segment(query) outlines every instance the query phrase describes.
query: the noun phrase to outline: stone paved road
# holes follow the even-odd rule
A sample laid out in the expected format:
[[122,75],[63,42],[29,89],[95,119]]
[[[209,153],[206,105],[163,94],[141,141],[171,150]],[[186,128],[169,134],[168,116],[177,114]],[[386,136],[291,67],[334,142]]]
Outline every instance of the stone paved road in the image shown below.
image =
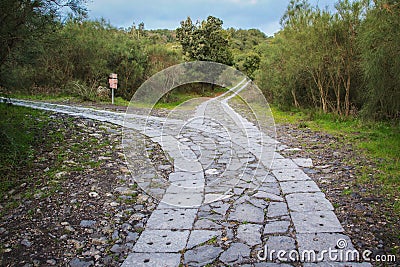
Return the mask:
[[[113,112],[35,102],[12,100],[14,104],[64,113],[114,123],[125,127],[124,145],[128,164],[133,164],[135,157],[145,157],[146,144],[132,142],[134,135],[143,134],[160,144],[174,164],[174,169],[167,181],[142,167],[140,172],[132,173],[140,187],[161,202],[153,213],[123,266],[203,266],[209,264],[215,266],[371,266],[366,263],[330,263],[329,248],[333,256],[340,256],[337,261],[346,260],[345,253],[354,249],[333,211],[333,207],[315,183],[301,168],[313,165],[310,159],[291,159],[282,157],[276,150],[278,142],[258,130],[256,126],[245,119],[229,106],[229,100],[250,84],[243,81],[231,91],[219,97],[203,102],[197,106],[193,117],[187,120],[153,117],[131,114],[127,115]],[[299,255],[315,256],[313,261],[323,261],[318,263],[303,263],[289,259]],[[278,258],[278,250],[287,251]]]

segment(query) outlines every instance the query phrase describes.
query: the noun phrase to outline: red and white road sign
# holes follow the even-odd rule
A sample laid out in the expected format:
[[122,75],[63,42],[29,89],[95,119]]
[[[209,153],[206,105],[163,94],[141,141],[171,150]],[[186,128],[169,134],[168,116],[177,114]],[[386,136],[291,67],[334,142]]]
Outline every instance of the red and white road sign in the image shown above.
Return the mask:
[[118,85],[118,83],[117,74],[113,73],[111,74],[110,74],[109,78],[108,82],[109,80],[109,85],[111,89],[117,89]]

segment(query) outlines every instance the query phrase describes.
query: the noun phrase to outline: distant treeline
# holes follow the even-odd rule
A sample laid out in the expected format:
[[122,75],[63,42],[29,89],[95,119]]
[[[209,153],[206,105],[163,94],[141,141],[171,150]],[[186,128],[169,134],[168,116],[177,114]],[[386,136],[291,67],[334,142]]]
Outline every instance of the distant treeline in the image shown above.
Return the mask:
[[382,0],[369,1],[365,0],[339,1],[333,11],[313,7],[305,0],[292,0],[281,20],[282,30],[273,37],[267,37],[260,30],[222,29],[222,20],[211,16],[201,22],[193,23],[188,17],[177,30],[147,30],[143,23],[124,29],[115,28],[103,20],[92,21],[85,18],[85,12],[81,1],[68,1],[73,12],[68,19],[61,22],[57,15],[59,6],[54,0],[30,1],[17,1],[7,0],[0,3],[1,13],[0,35],[1,39],[0,84],[2,91],[17,91],[29,93],[75,94],[85,97],[87,91],[97,90],[99,86],[106,87],[108,74],[114,72],[119,74],[119,89],[116,93],[129,100],[138,87],[147,79],[157,72],[169,66],[189,60],[211,60],[235,66],[256,81],[268,100],[284,108],[309,108],[336,113],[341,116],[360,115],[376,119],[400,119],[400,5],[398,1]]

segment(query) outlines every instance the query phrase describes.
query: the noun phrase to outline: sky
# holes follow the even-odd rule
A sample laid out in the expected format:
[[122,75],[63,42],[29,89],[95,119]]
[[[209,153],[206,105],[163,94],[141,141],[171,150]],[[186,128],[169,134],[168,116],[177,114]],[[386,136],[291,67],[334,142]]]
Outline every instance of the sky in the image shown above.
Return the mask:
[[[89,0],[87,7],[89,12],[88,13],[90,19],[98,19],[103,18],[112,25],[118,28],[127,28],[135,24],[144,23],[146,29],[175,29],[180,26],[180,22],[190,16],[193,21],[206,19],[210,15],[217,17],[223,20],[223,28],[249,29],[252,28],[258,29],[271,36],[281,28],[279,22],[287,7],[289,0],[111,0]],[[321,8],[330,7],[331,9],[336,1],[332,0],[310,0],[311,5],[317,5]]]

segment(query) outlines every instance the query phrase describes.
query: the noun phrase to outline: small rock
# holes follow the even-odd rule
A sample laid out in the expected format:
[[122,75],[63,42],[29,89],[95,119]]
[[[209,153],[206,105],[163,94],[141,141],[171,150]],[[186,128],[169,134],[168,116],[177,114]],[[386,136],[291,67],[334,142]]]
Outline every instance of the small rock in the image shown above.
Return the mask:
[[115,240],[119,239],[119,234],[118,230],[114,230],[113,234],[112,235],[112,239]]
[[72,227],[68,225],[68,226],[65,227],[65,230],[69,232],[75,232],[75,229]]
[[109,205],[112,207],[116,207],[119,206],[119,203],[115,202],[111,202]]
[[80,225],[82,227],[89,228],[96,224],[96,221],[92,220],[81,220]]
[[89,195],[91,198],[95,198],[99,197],[99,194],[98,193],[93,191],[94,192],[90,192]]
[[230,248],[221,254],[220,259],[220,260],[226,264],[237,264],[241,263],[247,259],[249,258],[251,249],[246,245],[241,243],[234,243],[232,244],[231,244]]
[[46,261],[46,263],[53,266],[56,265],[57,261],[56,263],[56,260],[52,259],[50,259]]
[[130,224],[126,223],[124,223],[123,225],[122,223],[121,229],[122,227],[122,231],[127,232],[132,229],[132,226]]
[[127,234],[125,241],[128,242],[135,242],[137,240],[138,236],[139,236],[137,232],[128,232],[128,236]]
[[27,239],[23,239],[21,242],[21,244],[27,247],[31,247],[32,243],[28,240]]
[[0,229],[0,234],[2,234],[6,232],[6,229],[2,227]]
[[70,267],[89,267],[94,265],[94,262],[92,261],[88,261],[80,260],[79,258],[76,258],[72,259],[69,263]]
[[121,253],[124,249],[124,247],[116,244],[115,245],[114,244],[110,250],[111,252],[116,253]]

